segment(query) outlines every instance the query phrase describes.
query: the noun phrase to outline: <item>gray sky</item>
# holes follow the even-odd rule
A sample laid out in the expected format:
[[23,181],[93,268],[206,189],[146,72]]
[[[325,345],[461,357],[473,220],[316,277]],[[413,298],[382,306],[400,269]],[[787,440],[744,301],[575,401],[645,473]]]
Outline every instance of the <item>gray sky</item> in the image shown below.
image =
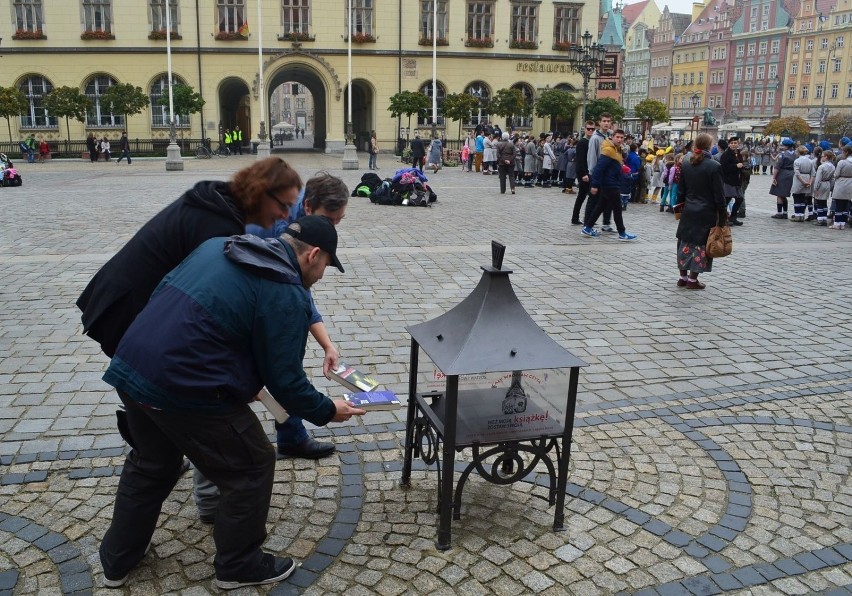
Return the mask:
[[[693,0],[655,0],[661,11],[666,5],[669,7],[670,12],[689,14],[691,14],[692,10]],[[631,4],[635,3],[635,0],[631,0],[625,3],[627,4]]]

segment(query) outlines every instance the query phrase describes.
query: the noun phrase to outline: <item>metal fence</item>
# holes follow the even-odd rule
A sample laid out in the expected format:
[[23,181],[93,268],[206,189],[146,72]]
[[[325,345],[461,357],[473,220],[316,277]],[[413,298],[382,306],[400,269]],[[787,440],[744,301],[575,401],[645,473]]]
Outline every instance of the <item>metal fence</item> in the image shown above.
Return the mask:
[[[79,159],[83,157],[88,158],[88,151],[85,140],[55,140],[48,142],[52,159],[62,159],[66,158]],[[130,139],[130,147],[131,153],[134,157],[141,156],[166,156],[167,147],[169,143],[168,139],[137,139]],[[181,148],[183,154],[193,154],[202,142],[202,138],[178,138],[177,143]],[[22,157],[24,153],[20,147],[21,141],[6,142],[0,142],[0,151],[11,157]],[[112,156],[120,156],[119,139],[110,139]],[[247,146],[250,151],[250,145],[244,145],[244,150]]]

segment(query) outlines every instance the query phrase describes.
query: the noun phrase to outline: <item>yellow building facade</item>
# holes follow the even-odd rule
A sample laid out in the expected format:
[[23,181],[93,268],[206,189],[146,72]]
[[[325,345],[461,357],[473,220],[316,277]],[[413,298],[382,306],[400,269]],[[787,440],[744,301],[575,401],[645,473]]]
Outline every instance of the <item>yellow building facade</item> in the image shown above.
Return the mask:
[[[300,83],[313,95],[314,118],[306,127],[314,136],[316,148],[331,151],[343,150],[348,105],[347,2],[336,0],[169,0],[171,22],[173,78],[200,91],[206,102],[202,113],[176,118],[185,137],[217,137],[222,129],[237,126],[256,139],[261,119],[269,127],[272,92],[283,83]],[[90,133],[116,135],[126,127],[131,138],[168,138],[168,110],[158,102],[167,93],[166,0],[0,0],[0,13],[10,16],[1,26],[4,86],[17,86],[28,96],[28,112],[13,121],[13,134],[23,137],[32,132],[51,140],[66,138],[65,122],[57,122],[41,105],[44,95],[57,86],[77,87],[94,103],[84,123],[70,121],[70,138],[81,139]],[[568,67],[566,48],[588,30],[594,31],[598,20],[598,4],[555,1],[437,0],[437,61],[438,100],[451,93],[469,92],[482,100],[483,109],[474,110],[462,124],[467,127],[483,119],[505,125],[505,119],[487,115],[487,101],[498,89],[516,87],[532,102],[545,87],[560,87],[580,94],[583,79]],[[402,90],[432,92],[432,39],[434,6],[431,0],[352,0],[352,122],[359,139],[376,129],[379,139],[397,139],[399,125],[408,126],[407,118],[390,118],[388,98]],[[98,101],[101,93],[114,83],[129,83],[141,87],[153,102],[145,111],[124,120]],[[536,132],[547,130],[554,124],[543,119],[517,118],[514,126]],[[459,122],[446,122],[439,113],[438,126],[450,138],[457,137]],[[431,114],[412,117],[412,128],[431,129]],[[561,125],[578,129],[576,120]],[[266,113],[261,118],[261,99]]]

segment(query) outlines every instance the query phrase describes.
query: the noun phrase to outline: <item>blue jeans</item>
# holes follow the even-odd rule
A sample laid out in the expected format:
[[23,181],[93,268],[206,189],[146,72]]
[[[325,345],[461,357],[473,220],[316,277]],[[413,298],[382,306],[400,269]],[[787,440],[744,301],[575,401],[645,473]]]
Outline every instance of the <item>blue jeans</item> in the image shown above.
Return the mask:
[[35,150],[31,148],[27,150],[27,160],[30,164],[35,162]]
[[276,442],[278,446],[295,446],[307,440],[309,437],[302,418],[295,416],[291,416],[283,424],[275,423],[276,435]]

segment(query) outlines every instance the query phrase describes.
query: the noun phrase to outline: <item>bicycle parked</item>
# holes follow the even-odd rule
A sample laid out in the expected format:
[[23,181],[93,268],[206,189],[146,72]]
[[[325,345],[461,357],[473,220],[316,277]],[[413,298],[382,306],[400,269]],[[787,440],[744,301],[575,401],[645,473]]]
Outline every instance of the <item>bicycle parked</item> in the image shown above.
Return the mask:
[[225,157],[231,155],[230,149],[224,144],[220,142],[216,150],[214,152],[211,148],[211,140],[207,137],[202,143],[197,146],[196,151],[196,158],[209,159],[214,155],[221,157]]

